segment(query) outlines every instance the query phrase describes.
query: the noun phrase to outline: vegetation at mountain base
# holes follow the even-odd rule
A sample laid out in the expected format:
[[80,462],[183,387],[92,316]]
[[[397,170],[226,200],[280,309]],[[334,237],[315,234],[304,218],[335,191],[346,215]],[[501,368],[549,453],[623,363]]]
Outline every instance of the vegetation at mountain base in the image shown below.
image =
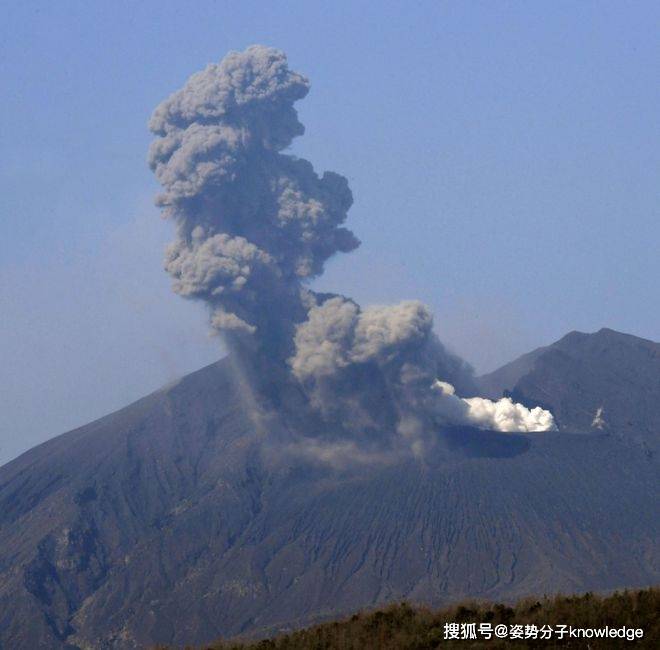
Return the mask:
[[[357,613],[344,620],[328,623],[254,642],[219,641],[203,647],[203,650],[434,650],[438,648],[617,648],[625,647],[644,648],[660,648],[660,587],[641,590],[616,592],[605,597],[588,593],[577,596],[561,596],[539,599],[525,599],[512,606],[501,604],[466,602],[452,607],[434,611],[421,607],[414,607],[406,603],[396,604],[377,611]],[[486,624],[485,629],[499,625],[522,626],[523,630],[551,626],[554,632],[551,639],[533,638],[521,639],[499,638],[457,639],[446,639],[445,623],[463,624],[476,623],[477,634],[481,624]],[[571,638],[566,631],[561,639],[556,631],[559,625],[576,628],[643,629],[642,639],[628,640],[621,638]]]

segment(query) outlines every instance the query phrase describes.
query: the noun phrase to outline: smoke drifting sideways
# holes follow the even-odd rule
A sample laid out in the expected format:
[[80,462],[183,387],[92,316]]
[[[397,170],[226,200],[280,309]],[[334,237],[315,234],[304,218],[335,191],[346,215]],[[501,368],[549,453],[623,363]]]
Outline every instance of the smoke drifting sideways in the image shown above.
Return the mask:
[[437,380],[433,385],[433,389],[440,394],[439,398],[443,403],[442,410],[446,413],[451,413],[452,421],[491,430],[506,432],[524,432],[549,431],[557,429],[552,414],[538,406],[530,409],[519,403],[515,403],[508,397],[504,397],[497,401],[493,401],[482,397],[462,398],[456,395],[455,388],[451,384]]
[[475,394],[472,371],[466,363],[446,351],[433,332],[433,319],[427,307],[417,301],[363,308],[344,296],[314,293],[307,285],[323,272],[325,262],[336,253],[353,251],[360,242],[344,225],[353,198],[346,178],[333,172],[316,173],[309,162],[284,152],[304,130],[293,105],[310,91],[307,78],[289,69],[285,55],[279,50],[256,45],[242,52],[231,52],[220,63],[207,66],[156,108],[148,125],[156,137],[149,150],[149,163],[164,190],[155,201],[176,225],[176,240],[167,248],[165,267],[173,279],[173,290],[185,298],[203,300],[209,307],[211,325],[225,340],[233,356],[252,366],[276,363],[305,392],[312,407],[326,419],[353,434],[377,436],[389,431],[419,452],[424,436],[442,423],[466,423],[506,431],[554,427],[551,414],[513,404],[516,417],[501,417],[502,407],[485,416],[485,405],[463,400],[436,381],[450,382],[459,394]]

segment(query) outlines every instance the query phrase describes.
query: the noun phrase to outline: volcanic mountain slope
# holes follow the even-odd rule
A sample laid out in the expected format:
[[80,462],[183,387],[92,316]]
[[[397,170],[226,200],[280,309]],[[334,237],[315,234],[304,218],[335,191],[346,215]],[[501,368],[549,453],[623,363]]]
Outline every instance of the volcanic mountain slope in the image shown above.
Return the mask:
[[508,393],[514,400],[527,404],[539,404],[551,410],[562,429],[574,431],[607,430],[636,439],[649,448],[659,451],[658,442],[660,438],[660,344],[606,328],[592,334],[572,332],[553,344],[524,355],[515,361],[479,379],[483,393],[494,398]]
[[155,643],[201,643],[224,635],[265,633],[404,598],[438,605],[468,596],[501,599],[560,590],[570,592],[651,585],[660,580],[657,456],[610,428],[577,434],[566,431],[522,435],[453,428],[438,431],[438,444],[423,457],[366,455],[351,462],[329,453],[301,454],[285,445],[286,435],[315,436],[318,423],[305,417],[301,395],[275,375],[269,402],[290,415],[285,426],[251,417],[257,407],[227,358],[102,419],[40,445],[0,469],[0,647],[13,650],[25,648],[139,648]]

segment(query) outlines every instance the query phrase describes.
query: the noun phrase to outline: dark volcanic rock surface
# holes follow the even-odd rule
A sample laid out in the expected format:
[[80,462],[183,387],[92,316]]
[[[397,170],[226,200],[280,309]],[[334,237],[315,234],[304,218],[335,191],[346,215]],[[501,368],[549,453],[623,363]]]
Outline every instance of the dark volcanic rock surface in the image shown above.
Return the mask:
[[[655,584],[660,578],[657,457],[612,428],[585,433],[501,434],[464,428],[438,432],[440,444],[421,461],[408,457],[343,469],[277,454],[277,434],[268,423],[255,423],[248,415],[246,396],[228,361],[220,361],[118,412],[38,446],[0,469],[0,648],[142,648],[154,643],[201,643],[222,635],[277,630],[401,598],[438,605],[468,596],[502,598],[562,591],[600,590]],[[283,391],[281,408],[297,411],[295,391]],[[301,418],[295,426],[303,431],[314,424]]]
[[[651,450],[659,452],[660,426],[660,344],[608,329],[603,329],[593,334],[573,332],[551,345],[528,354],[479,380],[484,391],[492,397],[510,394],[514,400],[530,405],[540,404],[551,410],[561,429],[573,431],[591,431],[599,428],[637,440]],[[593,422],[600,408],[602,422]]]

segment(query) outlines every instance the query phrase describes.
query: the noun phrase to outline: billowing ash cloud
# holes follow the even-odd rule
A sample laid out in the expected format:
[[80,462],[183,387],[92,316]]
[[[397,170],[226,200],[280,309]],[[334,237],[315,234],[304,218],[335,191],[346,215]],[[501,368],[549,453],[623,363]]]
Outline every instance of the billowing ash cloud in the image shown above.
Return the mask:
[[432,404],[438,397],[429,389],[437,376],[450,376],[466,390],[472,387],[471,368],[462,361],[447,352],[432,332],[433,318],[427,307],[418,301],[407,301],[393,306],[373,306],[362,309],[351,300],[341,297],[332,297],[310,308],[307,320],[297,326],[295,337],[295,354],[288,360],[294,374],[306,389],[314,405],[327,416],[340,421],[345,428],[362,431],[392,429],[414,443],[437,423],[437,411]]
[[337,252],[348,252],[360,244],[351,232],[341,226],[353,199],[345,178],[330,171],[318,176],[309,162],[281,153],[303,130],[293,104],[308,93],[309,81],[288,68],[285,54],[274,49],[254,45],[241,53],[235,52],[191,77],[182,89],[157,106],[149,125],[157,137],[150,149],[149,163],[164,190],[156,199],[166,215],[177,223],[177,239],[167,251],[166,268],[174,279],[174,290],[184,296],[205,301],[211,307],[213,327],[227,335],[231,344],[262,347],[272,354],[286,355],[293,336],[293,324],[305,318],[307,296],[300,283],[321,273],[326,260]]
[[454,385],[439,380],[433,383],[433,389],[439,394],[438,403],[440,411],[447,414],[451,422],[469,425],[484,429],[506,432],[527,432],[556,430],[554,419],[550,412],[539,407],[528,409],[524,405],[514,402],[507,396],[495,402],[482,397],[462,398],[456,395]]
[[336,375],[342,368],[358,363],[374,362],[382,366],[392,362],[414,348],[425,344],[431,335],[432,316],[427,307],[417,301],[408,301],[392,306],[372,306],[362,310],[353,301],[340,297],[333,297],[309,310],[307,321],[298,326],[295,337],[295,355],[290,361],[294,374],[302,380]]
[[332,172],[316,173],[309,162],[283,152],[304,130],[293,105],[309,91],[308,79],[290,70],[282,51],[255,45],[242,52],[232,52],[221,61],[192,76],[185,85],[156,108],[149,125],[156,138],[149,151],[149,163],[163,189],[156,202],[177,226],[176,240],[167,249],[165,265],[177,294],[207,303],[212,327],[222,334],[236,357],[279,364],[304,391],[316,411],[345,431],[367,436],[393,432],[421,452],[423,435],[444,421],[467,422],[502,430],[529,430],[550,426],[542,414],[508,402],[462,400],[435,385],[438,377],[451,382],[462,395],[473,391],[471,370],[464,362],[447,352],[432,331],[433,319],[427,307],[416,301],[362,308],[346,297],[314,293],[306,285],[323,271],[324,263],[337,252],[350,252],[360,244],[352,232],[343,226],[353,199],[346,178]]

